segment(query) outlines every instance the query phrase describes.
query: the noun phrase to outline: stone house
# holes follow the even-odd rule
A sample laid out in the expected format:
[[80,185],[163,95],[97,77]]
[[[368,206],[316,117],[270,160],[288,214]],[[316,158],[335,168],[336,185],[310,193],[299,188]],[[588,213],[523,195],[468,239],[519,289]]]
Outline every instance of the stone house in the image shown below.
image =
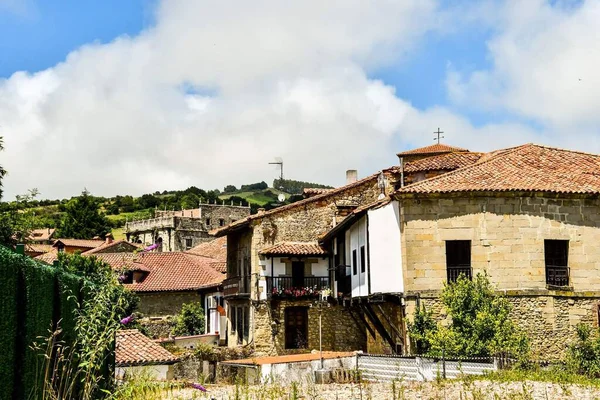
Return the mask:
[[154,218],[150,219],[127,222],[125,228],[127,240],[131,242],[146,245],[159,244],[159,251],[187,251],[201,243],[207,242],[213,239],[208,232],[213,229],[225,226],[250,215],[250,206],[242,206],[228,205],[224,204],[201,204],[195,209],[176,211],[162,211],[156,210]]
[[302,352],[319,347],[319,314],[322,313],[323,335],[323,349],[336,351],[361,349],[365,347],[365,333],[350,310],[334,302],[327,304],[319,300],[323,293],[329,294],[331,290],[331,254],[317,243],[319,237],[356,208],[393,191],[399,176],[397,168],[391,168],[338,188],[315,195],[292,204],[267,211],[262,210],[255,214],[215,231],[216,236],[227,236],[227,278],[224,282],[224,292],[227,302],[228,346],[252,345],[256,353],[273,355]]
[[[561,356],[570,340],[574,338],[575,327],[579,322],[598,326],[600,295],[600,251],[596,245],[600,235],[600,156],[529,144],[482,155],[476,162],[448,173],[402,187],[386,199],[356,210],[321,239],[322,245],[337,257],[341,241],[347,247],[353,229],[365,238],[365,280],[360,277],[363,268],[360,241],[357,254],[347,263],[352,270],[350,303],[368,303],[363,308],[366,316],[367,346],[370,352],[408,352],[410,347],[406,331],[406,320],[412,318],[418,304],[423,304],[439,318],[444,318],[439,296],[445,282],[453,281],[461,274],[471,277],[478,273],[486,273],[492,282],[513,304],[513,317],[530,337],[534,353],[540,357],[553,358]],[[381,246],[382,238],[391,238],[398,243],[395,252],[391,243],[384,252]],[[394,236],[390,231],[396,223],[400,233]],[[365,219],[366,235],[360,232],[362,219]],[[387,220],[378,217],[388,212]]]

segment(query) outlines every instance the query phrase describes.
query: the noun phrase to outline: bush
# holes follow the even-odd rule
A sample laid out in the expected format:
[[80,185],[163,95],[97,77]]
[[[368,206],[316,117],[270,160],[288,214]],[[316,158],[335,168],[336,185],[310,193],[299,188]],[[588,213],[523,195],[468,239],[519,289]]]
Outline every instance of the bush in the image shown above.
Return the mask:
[[175,319],[175,326],[173,329],[173,335],[178,336],[187,336],[204,334],[205,322],[204,310],[200,302],[183,304],[182,309]]
[[597,329],[593,330],[589,325],[583,324],[576,325],[577,341],[568,347],[566,359],[568,368],[574,373],[583,374],[592,378],[600,378],[600,335]]
[[529,345],[527,337],[523,334],[509,317],[511,306],[506,298],[496,295],[494,289],[486,275],[479,274],[471,281],[462,274],[457,281],[445,285],[441,295],[441,300],[451,320],[450,325],[433,324],[431,315],[423,311],[417,311],[411,332],[418,348],[427,349],[433,356],[441,356],[444,351],[447,356],[462,357],[487,357],[501,355],[509,355],[523,360],[528,353]]

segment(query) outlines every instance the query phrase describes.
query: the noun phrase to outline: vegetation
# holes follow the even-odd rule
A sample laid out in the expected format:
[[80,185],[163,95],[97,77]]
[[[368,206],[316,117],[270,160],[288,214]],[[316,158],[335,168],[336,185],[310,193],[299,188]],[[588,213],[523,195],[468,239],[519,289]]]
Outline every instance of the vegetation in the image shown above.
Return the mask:
[[577,334],[577,341],[569,346],[566,359],[566,363],[567,367],[571,372],[584,375],[590,378],[600,378],[600,334],[598,329],[592,329],[589,325],[583,324],[578,324],[576,328]]
[[507,299],[496,294],[486,275],[479,274],[471,281],[462,274],[457,281],[445,285],[441,295],[441,300],[451,321],[449,325],[437,324],[433,321],[432,313],[426,311],[424,307],[418,310],[414,322],[409,325],[409,332],[416,342],[415,347],[432,355],[440,356],[444,352],[447,356],[464,357],[486,357],[500,355],[508,355],[523,359],[528,353],[529,346],[527,338],[509,318],[511,307]]
[[275,179],[273,182],[273,187],[291,194],[302,194],[304,188],[320,188],[331,189],[331,186],[323,185],[315,183],[285,179]]
[[181,311],[175,318],[175,325],[173,329],[173,335],[178,336],[187,336],[204,334],[205,328],[205,319],[204,310],[200,302],[195,302],[193,303],[189,303],[183,304]]
[[58,237],[81,239],[91,239],[94,237],[103,237],[111,231],[110,224],[104,215],[99,212],[99,205],[97,200],[84,190],[80,196],[73,199],[66,204],[64,209],[66,214],[60,226]]

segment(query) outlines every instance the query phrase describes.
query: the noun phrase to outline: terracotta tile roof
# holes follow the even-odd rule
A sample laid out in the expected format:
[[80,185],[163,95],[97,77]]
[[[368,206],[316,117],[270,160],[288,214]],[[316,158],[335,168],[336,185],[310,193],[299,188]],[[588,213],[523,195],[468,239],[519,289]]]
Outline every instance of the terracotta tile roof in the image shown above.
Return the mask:
[[290,255],[326,255],[328,254],[327,250],[322,247],[317,243],[313,242],[283,242],[267,248],[260,251],[259,254],[267,256]]
[[117,366],[153,365],[162,364],[172,364],[178,361],[179,359],[160,345],[141,333],[136,329],[120,330],[116,332],[116,343],[115,360]]
[[55,228],[44,228],[42,229],[35,229],[31,231],[30,236],[30,240],[35,241],[47,241],[51,239],[54,234],[56,230]]
[[215,260],[205,257],[192,255],[187,253],[175,252],[153,253],[139,253],[135,260],[136,264],[141,264],[149,270],[147,277],[140,283],[129,284],[125,285],[135,292],[179,291],[196,290],[206,288],[219,286],[225,278],[224,274],[215,270],[211,265]]
[[[308,353],[288,355],[260,357],[226,361],[222,361],[221,364],[235,364],[254,365],[275,364],[299,362],[315,361],[320,359],[320,355],[319,351],[314,353]],[[345,352],[323,351],[322,353],[324,359],[331,359],[354,356],[356,352]]]
[[82,255],[92,255],[97,258],[109,264],[113,269],[118,270],[133,270],[134,266],[134,261],[137,255],[133,253],[126,253],[122,252],[118,253],[107,253],[89,254],[85,253],[82,253]]
[[304,188],[303,191],[303,197],[308,198],[317,195],[326,193],[334,189],[332,188]]
[[[106,241],[101,245],[97,247],[90,250],[83,252],[82,255],[90,255],[101,252],[111,252],[108,250],[119,248],[124,249],[128,249],[132,252],[136,250],[141,248],[141,246],[133,243],[128,242],[124,240],[111,241],[113,242],[107,243]],[[122,252],[127,252],[125,251],[119,251]]]
[[52,251],[53,247],[49,244],[43,244],[29,243],[25,245],[25,251],[39,253],[46,253]]
[[196,255],[203,256],[212,258],[219,261],[226,261],[227,257],[227,237],[221,237],[215,239],[208,242],[202,243],[188,250],[187,252]]
[[433,145],[427,146],[398,153],[397,154],[400,158],[401,156],[414,155],[418,155],[437,154],[455,152],[466,152],[469,150],[453,146],[442,144],[435,144]]
[[[305,199],[261,213],[254,214],[242,219],[236,221],[224,227],[211,231],[210,234],[216,236],[221,236],[226,234],[231,231],[234,231],[247,225],[254,220],[259,219],[282,212],[297,208],[301,208],[308,204],[320,201],[366,183],[370,181],[377,181],[380,172],[371,175],[357,181],[328,191],[328,192]],[[384,172],[395,173],[399,170],[397,167],[393,167],[383,170]]]
[[600,194],[600,156],[591,154],[531,144],[521,146],[505,149],[488,154],[481,158],[479,162],[457,170],[407,186],[397,191],[398,194],[407,193],[433,193],[487,191],[527,191],[582,194]]
[[425,171],[438,171],[440,170],[449,171],[464,167],[475,163],[482,157],[483,153],[471,152],[455,152],[451,153],[446,153],[429,157],[404,164],[404,173],[411,173]]
[[104,244],[106,242],[103,240],[99,240],[69,239],[65,239],[61,238],[56,240],[53,246],[56,247],[59,242],[64,244],[66,246],[87,248],[91,249],[96,248]]
[[217,271],[222,273],[226,273],[227,271],[227,265],[226,261],[214,261],[216,262],[211,262],[210,265],[213,268]]
[[58,250],[54,247],[52,250],[48,252],[35,257],[34,257],[36,260],[44,262],[51,265],[54,261],[58,259]]

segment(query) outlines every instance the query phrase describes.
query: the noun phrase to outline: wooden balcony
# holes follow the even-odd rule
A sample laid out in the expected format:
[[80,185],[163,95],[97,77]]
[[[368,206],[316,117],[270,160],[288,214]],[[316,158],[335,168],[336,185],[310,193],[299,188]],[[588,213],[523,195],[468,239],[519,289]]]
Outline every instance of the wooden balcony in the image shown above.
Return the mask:
[[302,297],[318,297],[321,290],[330,288],[330,282],[329,277],[323,276],[312,276],[303,278],[293,277],[266,277],[267,283],[267,293],[272,296],[295,298]]
[[250,276],[238,276],[229,278],[223,281],[224,296],[250,296]]

